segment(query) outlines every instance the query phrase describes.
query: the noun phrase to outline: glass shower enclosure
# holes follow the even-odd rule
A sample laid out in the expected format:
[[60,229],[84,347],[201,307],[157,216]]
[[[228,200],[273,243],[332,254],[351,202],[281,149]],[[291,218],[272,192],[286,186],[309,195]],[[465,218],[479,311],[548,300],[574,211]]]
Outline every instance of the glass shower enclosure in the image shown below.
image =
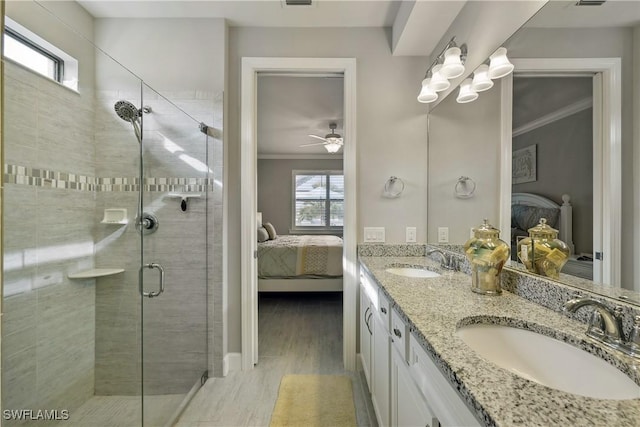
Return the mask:
[[[2,412],[4,425],[49,425],[42,420],[76,426],[98,425],[149,426],[171,424],[207,376],[208,357],[207,338],[209,235],[208,211],[212,186],[210,138],[179,101],[170,101],[39,5],[28,2],[8,2],[6,14],[37,34],[55,28],[56,41],[78,58],[80,64],[77,91],[39,74],[3,56],[3,151],[4,155],[3,222]],[[199,99],[201,109],[211,108],[211,99]]]

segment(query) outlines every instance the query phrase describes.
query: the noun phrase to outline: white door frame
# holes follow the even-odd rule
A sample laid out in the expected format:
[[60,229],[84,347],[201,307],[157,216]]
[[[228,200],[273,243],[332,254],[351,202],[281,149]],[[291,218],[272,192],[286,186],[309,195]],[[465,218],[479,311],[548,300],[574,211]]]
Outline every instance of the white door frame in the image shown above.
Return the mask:
[[293,58],[243,57],[241,76],[241,257],[241,336],[242,350],[241,357],[243,370],[251,370],[258,360],[257,271],[255,256],[257,249],[257,140],[256,136],[257,120],[257,73],[262,72],[278,72],[311,73],[338,72],[344,74],[344,127],[345,143],[343,149],[345,199],[343,238],[344,242],[343,259],[343,358],[345,369],[356,370],[356,321],[357,265],[356,243],[357,237],[356,184],[356,58]]
[[[621,58],[528,58],[524,59],[512,59],[516,73],[534,73],[542,76],[546,73],[578,73],[595,72],[593,102],[595,114],[601,113],[602,120],[594,125],[594,225],[602,223],[602,234],[594,233],[594,251],[604,252],[604,258],[599,266],[594,260],[594,278],[601,276],[600,281],[605,284],[620,286],[621,237]],[[500,156],[501,160],[500,187],[500,228],[502,235],[510,235],[512,132],[512,93],[513,77],[509,76],[502,81],[501,106],[502,130]]]

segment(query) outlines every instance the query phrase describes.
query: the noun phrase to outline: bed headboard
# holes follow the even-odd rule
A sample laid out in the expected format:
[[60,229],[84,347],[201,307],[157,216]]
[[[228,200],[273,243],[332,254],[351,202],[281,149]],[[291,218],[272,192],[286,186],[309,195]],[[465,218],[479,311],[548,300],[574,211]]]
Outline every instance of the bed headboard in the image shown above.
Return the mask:
[[572,206],[570,203],[570,197],[567,193],[562,195],[563,204],[559,205],[546,197],[531,193],[512,193],[511,198],[511,204],[513,205],[518,204],[546,208],[553,208],[560,209],[560,216],[557,229],[558,228],[559,233],[558,238],[566,243],[569,247],[573,255],[574,251],[574,246],[572,238]]

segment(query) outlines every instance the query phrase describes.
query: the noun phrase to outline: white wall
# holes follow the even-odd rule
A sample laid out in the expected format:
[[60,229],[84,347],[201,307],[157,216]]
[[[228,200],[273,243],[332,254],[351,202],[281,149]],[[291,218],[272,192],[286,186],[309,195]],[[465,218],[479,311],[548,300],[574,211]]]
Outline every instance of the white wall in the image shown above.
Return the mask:
[[[388,30],[379,28],[333,29],[318,28],[312,29],[240,28],[232,27],[229,34],[229,101],[230,123],[228,135],[229,159],[229,277],[228,281],[229,301],[229,352],[240,352],[240,208],[239,190],[240,186],[240,116],[240,65],[242,57],[355,57],[357,61],[357,73],[358,197],[358,240],[362,242],[363,226],[386,226],[387,242],[404,242],[405,226],[418,226],[418,240],[424,242],[426,234],[426,171],[424,167],[426,156],[426,107],[415,101],[427,65],[425,58],[391,56]],[[385,199],[381,197],[385,182],[392,174],[405,180],[406,188],[400,199]]]
[[[499,207],[497,202],[499,174],[500,108],[500,82],[496,81],[492,89],[482,93],[477,100],[467,104],[457,104],[455,93],[443,100],[429,115],[429,159],[427,168],[429,172],[429,201],[428,230],[429,242],[438,243],[438,227],[449,227],[449,244],[463,244],[470,238],[470,228],[480,226],[485,218],[495,227],[499,226],[498,221]],[[465,199],[455,197],[455,187],[460,176],[469,177],[475,181],[476,189],[473,197]],[[500,236],[504,240],[509,241],[509,236]]]

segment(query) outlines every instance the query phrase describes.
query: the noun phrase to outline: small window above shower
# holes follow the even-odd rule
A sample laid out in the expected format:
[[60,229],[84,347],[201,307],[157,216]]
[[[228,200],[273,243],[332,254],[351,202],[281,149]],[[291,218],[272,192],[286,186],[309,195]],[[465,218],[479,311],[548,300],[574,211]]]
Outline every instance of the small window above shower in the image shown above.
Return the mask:
[[5,16],[5,25],[3,36],[4,57],[17,64],[39,74],[49,78],[75,91],[78,91],[78,61],[71,56],[23,26]]

